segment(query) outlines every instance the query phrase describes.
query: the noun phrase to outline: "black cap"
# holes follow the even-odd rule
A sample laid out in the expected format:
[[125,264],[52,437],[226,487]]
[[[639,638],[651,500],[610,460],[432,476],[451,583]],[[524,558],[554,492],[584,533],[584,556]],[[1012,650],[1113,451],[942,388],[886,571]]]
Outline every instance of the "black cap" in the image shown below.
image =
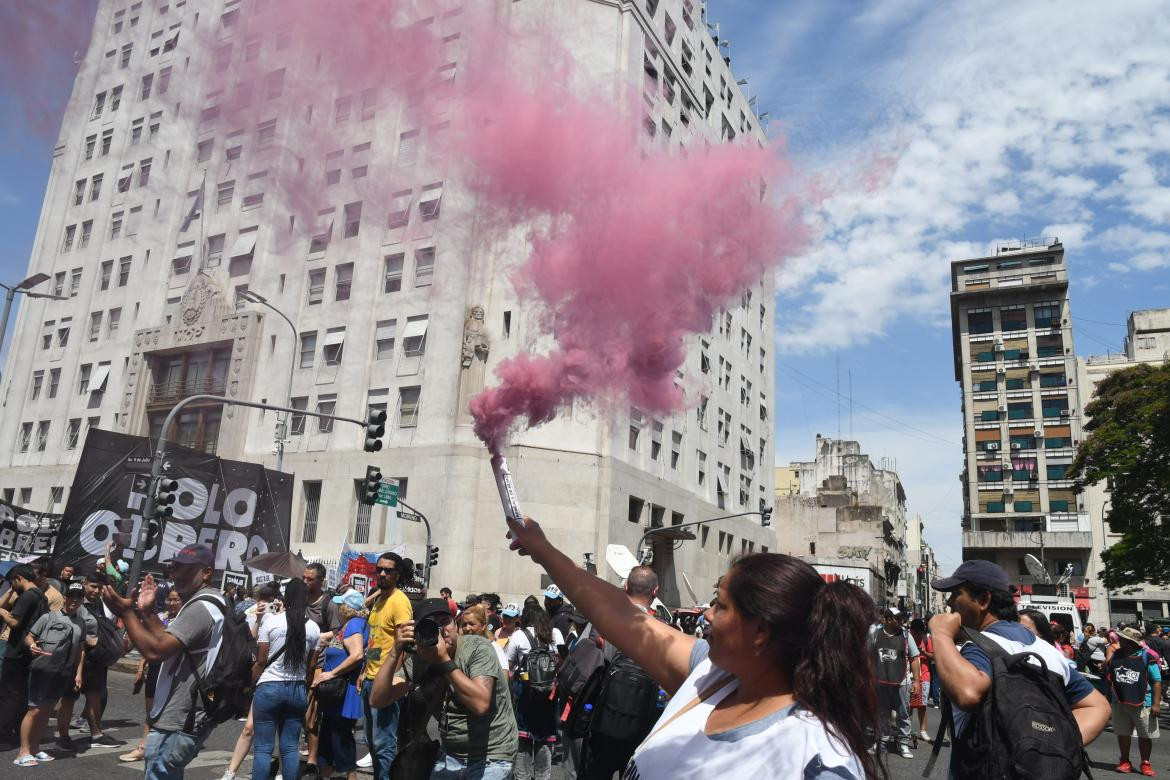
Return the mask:
[[192,564],[199,565],[203,567],[213,567],[215,562],[215,554],[211,547],[205,544],[191,544],[183,548],[173,556],[172,563],[176,565],[187,565]]
[[426,617],[441,614],[451,617],[450,609],[446,600],[441,598],[428,598],[419,602],[413,609],[413,620],[419,621]]
[[930,584],[935,590],[944,591],[953,591],[965,583],[970,583],[994,591],[1010,595],[1012,588],[1011,581],[1006,571],[999,566],[989,561],[981,560],[971,560],[963,563],[957,568],[951,577],[935,580]]

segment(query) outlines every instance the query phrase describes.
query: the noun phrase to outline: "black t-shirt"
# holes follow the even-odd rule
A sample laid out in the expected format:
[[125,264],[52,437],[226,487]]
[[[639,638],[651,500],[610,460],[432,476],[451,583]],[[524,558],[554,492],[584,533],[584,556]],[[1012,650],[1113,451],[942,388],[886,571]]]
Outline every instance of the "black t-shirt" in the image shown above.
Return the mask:
[[572,623],[572,610],[562,606],[552,617],[551,620],[553,627],[559,630],[562,637],[567,639],[571,631]]
[[31,587],[22,592],[10,611],[12,616],[19,621],[17,626],[10,628],[9,637],[4,656],[6,660],[30,660],[31,656],[23,640],[28,630],[39,617],[48,611],[48,605],[45,596],[38,588]]

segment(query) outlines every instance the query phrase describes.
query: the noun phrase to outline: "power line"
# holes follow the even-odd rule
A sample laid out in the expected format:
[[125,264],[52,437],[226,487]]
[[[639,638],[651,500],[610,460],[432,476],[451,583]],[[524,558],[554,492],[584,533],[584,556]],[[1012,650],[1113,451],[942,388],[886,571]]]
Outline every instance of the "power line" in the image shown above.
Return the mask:
[[1127,327],[1125,324],[1099,321],[1076,316],[1072,316],[1072,319],[1093,324],[1117,327]]

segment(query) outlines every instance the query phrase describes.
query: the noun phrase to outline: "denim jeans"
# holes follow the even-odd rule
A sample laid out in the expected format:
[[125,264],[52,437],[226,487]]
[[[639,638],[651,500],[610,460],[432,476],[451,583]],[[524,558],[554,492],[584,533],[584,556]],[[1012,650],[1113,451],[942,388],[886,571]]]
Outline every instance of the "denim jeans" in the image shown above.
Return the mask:
[[254,754],[252,768],[252,776],[261,780],[266,780],[270,772],[272,754],[279,729],[281,773],[285,780],[299,780],[299,744],[307,702],[307,688],[304,680],[292,681],[271,681],[260,683],[256,688],[253,699]]
[[198,755],[211,729],[207,728],[199,735],[195,736],[181,732],[173,732],[150,730],[145,745],[145,769],[144,780],[183,780],[185,767]]
[[431,780],[508,780],[512,778],[513,765],[511,761],[493,760],[479,760],[466,762],[441,752],[430,775]]
[[401,700],[381,709],[371,707],[369,699],[373,683],[371,679],[365,679],[362,685],[361,693],[367,745],[372,759],[372,769],[375,780],[388,780],[390,768],[397,753],[397,734]]

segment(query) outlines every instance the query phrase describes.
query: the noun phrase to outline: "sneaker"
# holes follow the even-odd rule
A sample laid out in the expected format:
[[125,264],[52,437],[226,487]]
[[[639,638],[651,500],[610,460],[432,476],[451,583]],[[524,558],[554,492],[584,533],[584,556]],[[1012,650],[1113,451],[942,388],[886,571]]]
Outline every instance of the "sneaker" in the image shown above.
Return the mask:
[[[1149,761],[1143,761],[1140,765],[1140,773],[1145,776],[1151,777],[1155,777],[1156,774],[1151,765]],[[37,755],[38,759],[40,758],[40,755]]]
[[34,757],[37,761],[42,763],[47,762],[53,761],[54,757],[50,755],[43,751],[41,751],[34,755]]
[[902,744],[899,749],[899,754],[902,758],[907,759],[913,759],[913,754],[908,746]]
[[932,738],[928,733],[924,731],[920,731],[919,735],[919,739],[927,743],[932,743]]
[[56,743],[57,747],[68,752],[78,752],[78,743],[67,736],[57,738]]
[[1116,768],[1116,772],[1121,773],[1131,773],[1133,769],[1131,762],[1127,759],[1119,762]]
[[357,761],[356,764],[359,769],[368,769],[372,768],[373,763],[372,754],[368,754]]
[[96,747],[121,747],[128,743],[115,739],[106,734],[102,734],[96,737],[90,736],[90,745]]
[[74,718],[70,723],[71,728],[81,731],[88,732],[89,730],[89,726],[87,720],[83,717],[79,716]]

